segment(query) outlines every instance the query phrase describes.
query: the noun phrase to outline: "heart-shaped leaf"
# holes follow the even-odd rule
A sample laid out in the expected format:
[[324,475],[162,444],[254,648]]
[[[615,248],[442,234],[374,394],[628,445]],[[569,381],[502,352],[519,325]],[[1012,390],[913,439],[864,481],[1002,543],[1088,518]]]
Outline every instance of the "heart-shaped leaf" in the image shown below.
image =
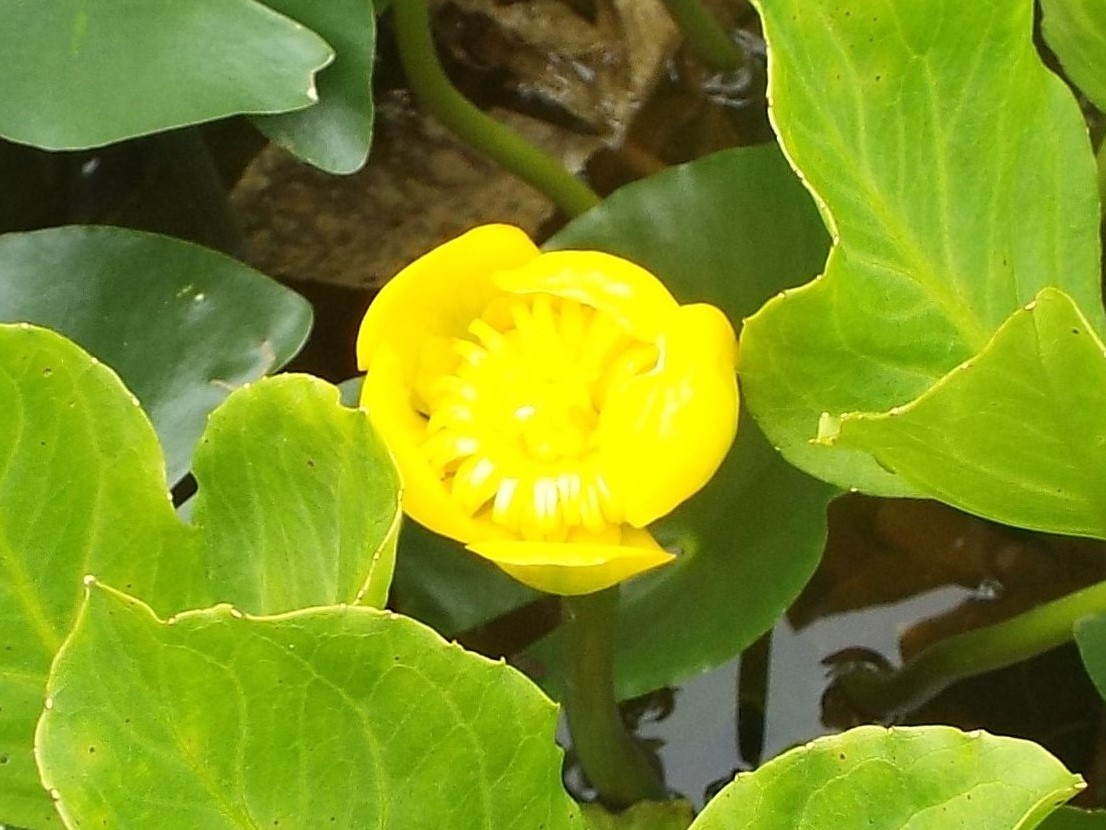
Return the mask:
[[768,46],[773,119],[789,157],[818,199],[837,240],[821,278],[771,301],[747,323],[742,339],[741,373],[747,402],[770,438],[795,465],[827,480],[881,494],[916,494],[914,488],[856,449],[812,445],[822,413],[884,412],[918,397],[959,364],[980,352],[1003,321],[1046,286],[1058,285],[1074,299],[1097,332],[1103,331],[1098,254],[1098,210],[1094,165],[1082,116],[1069,90],[1042,65],[1032,42],[1032,0],[980,4],[943,0],[764,0],[759,2]]
[[167,830],[279,827],[394,828],[441,827],[489,830],[582,828],[579,812],[560,784],[561,752],[554,740],[558,709],[521,674],[444,642],[431,630],[405,617],[365,608],[328,607],[265,618],[249,618],[227,606],[188,612],[162,623],[142,603],[105,587],[92,586],[85,608],[51,671],[46,708],[36,733],[36,756],[67,827],[157,827]]
[[263,0],[267,6],[303,24],[324,37],[337,54],[333,63],[320,72],[318,79],[318,103],[310,108],[290,113],[254,117],[254,122],[269,138],[316,167],[331,173],[348,174],[362,168],[368,156],[372,139],[374,110],[371,88],[376,36],[376,12],[372,4],[359,0],[331,0],[321,3],[310,0]]
[[311,327],[311,308],[305,300],[263,275],[222,254],[168,237],[109,227],[70,226],[0,237],[0,322],[29,322],[56,330],[77,343],[118,372],[149,414],[164,449],[170,483],[175,483],[189,470],[193,449],[209,414],[231,390],[281,367],[299,351]]
[[215,417],[198,460],[197,528],[179,522],[170,504],[156,435],[137,403],[111,371],[56,333],[26,325],[0,327],[0,570],[0,817],[0,822],[35,828],[55,826],[53,806],[39,784],[31,753],[48,667],[78,613],[84,574],[103,573],[165,614],[229,600],[258,613],[285,611],[293,607],[382,598],[387,589],[398,509],[396,473],[363,413],[337,406],[337,390],[315,379],[286,376],[237,391]]
[[844,827],[872,830],[947,830],[950,826],[1010,830],[1033,826],[1085,785],[1040,746],[1027,741],[936,726],[890,729],[868,726],[818,740],[779,756],[752,773],[742,773],[716,797],[692,825],[692,830],[733,830],[754,827],[758,830],[837,830]]
[[240,113],[274,113],[305,108],[318,100],[313,75],[333,59],[331,48],[312,31],[252,0],[144,0],[139,6],[107,0],[49,0],[45,2],[6,4],[0,17],[0,55],[4,56],[6,93],[0,97],[0,136],[51,150],[86,148]]

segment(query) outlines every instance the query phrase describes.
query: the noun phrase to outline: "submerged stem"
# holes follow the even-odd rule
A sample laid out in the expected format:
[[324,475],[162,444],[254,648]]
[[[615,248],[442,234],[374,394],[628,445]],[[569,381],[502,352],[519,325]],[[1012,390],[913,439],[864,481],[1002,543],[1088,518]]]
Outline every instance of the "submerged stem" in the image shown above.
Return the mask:
[[565,660],[565,684],[564,703],[570,732],[578,759],[588,779],[609,806],[623,808],[642,800],[664,800],[666,793],[660,777],[634,738],[626,729],[615,699],[613,673],[615,630],[619,593],[618,586],[592,594],[563,597]]
[[744,54],[719,23],[703,6],[701,0],[663,0],[669,13],[678,25],[695,55],[713,69],[720,71],[734,71],[744,63]]
[[517,134],[486,114],[462,96],[447,78],[438,58],[432,37],[427,0],[405,0],[393,4],[392,11],[400,57],[410,88],[422,106],[462,140],[489,157],[545,194],[569,217],[574,217],[599,204],[600,197],[552,158]]
[[959,680],[1009,666],[1038,655],[1072,640],[1074,623],[1081,618],[1106,613],[1106,582],[1101,582],[1025,612],[1008,620],[949,638],[922,651],[897,671],[860,670],[848,673],[840,679],[851,703],[867,714],[894,715],[911,710]]

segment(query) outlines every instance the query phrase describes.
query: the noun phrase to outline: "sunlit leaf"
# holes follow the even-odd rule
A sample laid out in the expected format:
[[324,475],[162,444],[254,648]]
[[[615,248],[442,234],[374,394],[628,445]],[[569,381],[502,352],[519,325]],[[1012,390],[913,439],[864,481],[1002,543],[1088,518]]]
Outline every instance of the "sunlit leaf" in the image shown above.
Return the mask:
[[773,120],[790,157],[818,197],[838,238],[822,278],[773,300],[748,322],[742,340],[741,374],[747,402],[768,435],[794,464],[827,480],[881,494],[917,493],[861,451],[812,445],[822,414],[887,410],[915,399],[954,367],[981,351],[1000,324],[1047,285],[1059,285],[1077,302],[1096,331],[1103,331],[1098,253],[1098,211],[1094,165],[1082,116],[1068,88],[1042,65],[1032,41],[1032,0],[968,4],[953,0],[761,0],[762,18],[769,49]]
[[853,413],[826,427],[825,440],[871,453],[884,467],[897,472],[927,494],[965,510],[1008,524],[1046,531],[1106,538],[1106,519],[1101,510],[1106,491],[1106,351],[1086,319],[1064,293],[1047,288],[1031,305],[1011,316],[979,356],[962,365],[918,399],[884,414]]
[[1106,110],[1106,5],[1099,0],[1041,0],[1043,13],[1042,30],[1046,41],[1059,58],[1066,72],[1099,109]]
[[31,3],[6,3],[0,13],[0,55],[4,56],[5,92],[0,98],[0,136],[52,150],[94,147],[128,138],[241,113],[276,113],[304,108],[317,101],[314,74],[332,60],[334,52],[315,33],[252,0],[145,0],[139,5],[103,0],[47,0]]
[[311,164],[327,172],[342,174],[351,173],[361,168],[368,156],[372,138],[374,112],[371,85],[375,54],[376,20],[374,6],[361,0],[332,0],[322,3],[311,0],[263,0],[267,6],[303,24],[326,39],[336,54],[335,61],[318,74],[318,104],[307,109],[285,114],[254,117],[254,123],[271,139]]
[[197,460],[200,491],[196,501],[196,529],[179,522],[170,504],[156,435],[137,403],[111,371],[53,332],[25,325],[0,327],[0,570],[0,809],[0,823],[35,828],[57,826],[50,800],[42,789],[31,757],[32,737],[51,660],[72,625],[82,596],[82,577],[90,572],[104,575],[165,614],[227,600],[261,614],[297,606],[382,600],[388,586],[398,513],[395,472],[363,413],[337,406],[337,390],[318,380],[295,376],[267,379],[237,393],[216,413]]
[[947,830],[950,826],[1007,830],[1033,826],[1083,787],[1082,780],[1035,743],[978,732],[967,734],[948,727],[935,726],[887,729],[868,725],[816,741],[783,754],[752,773],[742,773],[714,799],[692,825],[693,830],[794,830],[839,830],[846,827],[879,830]]
[[45,784],[56,792],[58,809],[71,827],[156,827],[166,830],[278,827],[516,829],[583,827],[577,809],[560,784],[561,752],[554,741],[558,709],[516,670],[463,651],[414,621],[372,609],[330,607],[265,618],[248,618],[226,606],[182,614],[167,624],[156,619],[144,605],[111,589],[93,586],[85,609],[50,674],[48,705],[37,730],[37,753]]
[[166,237],[109,227],[68,226],[41,231],[0,236],[0,322],[30,322],[59,331],[118,372],[149,414],[164,449],[170,483],[175,483],[189,470],[193,449],[209,414],[233,389],[281,367],[299,351],[311,326],[311,308],[302,298],[242,264],[216,252]]

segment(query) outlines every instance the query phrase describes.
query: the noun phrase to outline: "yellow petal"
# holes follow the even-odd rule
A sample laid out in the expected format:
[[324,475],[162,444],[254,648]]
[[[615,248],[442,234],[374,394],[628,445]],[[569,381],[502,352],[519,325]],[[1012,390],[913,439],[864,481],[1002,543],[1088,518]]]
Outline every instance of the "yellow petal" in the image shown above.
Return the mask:
[[378,348],[387,343],[395,350],[406,377],[414,377],[423,344],[430,338],[462,336],[471,321],[479,316],[491,300],[503,292],[494,285],[493,276],[499,270],[518,268],[541,253],[522,230],[512,226],[494,224],[478,227],[432,250],[402,270],[384,286],[373,301],[361,325],[357,342],[358,365],[362,369],[368,369]]
[[677,557],[661,548],[647,531],[627,527],[623,532],[621,544],[574,542],[491,541],[467,545],[468,549],[488,559],[521,583],[542,592],[559,595],[575,595],[591,593],[610,587],[634,576],[672,561]]
[[722,312],[710,305],[681,306],[660,338],[661,358],[657,368],[616,388],[606,400],[597,429],[600,467],[605,480],[624,506],[627,523],[641,528],[669,512],[707,484],[727,454],[737,430],[738,396],[735,371],[736,341],[732,326]]
[[614,317],[634,336],[649,341],[654,340],[678,305],[665,286],[647,270],[625,259],[599,251],[556,251],[545,253],[514,269],[499,271],[494,281],[503,291],[513,294],[547,293],[577,302],[608,313]]
[[475,518],[467,514],[447,490],[430,464],[422,448],[425,432],[425,420],[413,407],[411,390],[406,386],[401,365],[393,349],[384,347],[377,350],[362,387],[361,406],[367,410],[372,425],[393,456],[403,485],[402,504],[405,513],[430,530],[462,542],[490,539],[509,538],[510,534],[488,520]]

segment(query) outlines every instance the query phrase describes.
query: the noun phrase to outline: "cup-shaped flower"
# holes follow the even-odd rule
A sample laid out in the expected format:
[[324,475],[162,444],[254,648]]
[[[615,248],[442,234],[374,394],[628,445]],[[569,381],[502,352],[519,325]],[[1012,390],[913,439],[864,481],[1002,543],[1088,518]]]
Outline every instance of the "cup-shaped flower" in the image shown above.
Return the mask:
[[540,252],[519,228],[488,224],[442,245],[405,268],[380,291],[363,320],[357,344],[359,366],[367,372],[361,399],[378,433],[393,452],[404,483],[403,510],[419,524],[464,544],[529,586],[554,594],[582,594],[602,589],[673,559],[644,528],[698,491],[713,475],[733,441],[737,425],[736,338],[724,313],[709,304],[679,305],[655,276],[627,260],[595,251]]

